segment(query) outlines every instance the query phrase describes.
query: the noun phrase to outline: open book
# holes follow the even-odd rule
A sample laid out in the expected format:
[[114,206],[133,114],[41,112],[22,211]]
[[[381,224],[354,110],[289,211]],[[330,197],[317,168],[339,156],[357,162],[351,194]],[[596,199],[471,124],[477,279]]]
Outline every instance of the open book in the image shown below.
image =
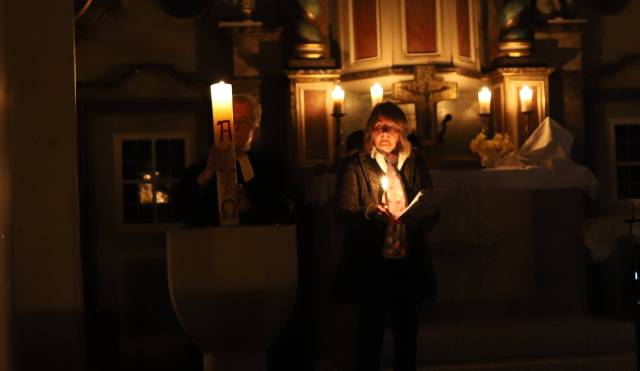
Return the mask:
[[443,189],[433,188],[428,188],[419,191],[403,212],[398,216],[398,220],[406,224],[414,224],[431,215],[435,212],[447,193],[447,191]]

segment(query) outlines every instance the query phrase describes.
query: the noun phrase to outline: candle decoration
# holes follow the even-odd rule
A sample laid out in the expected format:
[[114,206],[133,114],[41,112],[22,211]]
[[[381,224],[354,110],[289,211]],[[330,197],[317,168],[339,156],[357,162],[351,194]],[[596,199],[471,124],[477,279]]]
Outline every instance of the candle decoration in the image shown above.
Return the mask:
[[531,88],[527,85],[523,85],[519,92],[521,113],[522,112],[531,112],[532,110],[532,104],[533,92]]
[[478,92],[478,103],[479,107],[478,112],[479,113],[482,126],[482,131],[489,140],[494,136],[494,132],[490,117],[491,109],[491,102],[492,92],[487,86],[483,86]]
[[223,82],[211,85],[212,119],[214,138],[214,146],[223,150],[223,164],[221,169],[216,172],[217,191],[218,201],[218,209],[220,225],[227,226],[239,224],[237,192],[236,159],[235,148],[233,112],[233,103],[232,86]]
[[533,108],[533,90],[527,85],[523,85],[519,92],[519,94],[521,111],[524,115],[524,139],[526,140],[530,134],[530,127],[531,115]]
[[341,115],[342,113],[345,94],[344,90],[338,85],[336,85],[332,91],[333,107],[333,114],[336,115]]
[[335,148],[334,163],[337,170],[340,160],[341,156],[341,152],[343,145],[342,141],[342,137],[341,118],[345,116],[343,112],[343,108],[345,96],[345,91],[338,85],[336,85],[331,93],[333,101],[333,111],[332,116],[334,117],[336,126],[335,129]]
[[479,109],[478,113],[482,115],[485,114],[490,114],[491,108],[491,104],[492,92],[487,86],[483,86],[478,93],[478,97]]
[[378,104],[382,102],[383,102],[384,88],[377,82],[371,86],[370,90],[372,107],[374,107]]

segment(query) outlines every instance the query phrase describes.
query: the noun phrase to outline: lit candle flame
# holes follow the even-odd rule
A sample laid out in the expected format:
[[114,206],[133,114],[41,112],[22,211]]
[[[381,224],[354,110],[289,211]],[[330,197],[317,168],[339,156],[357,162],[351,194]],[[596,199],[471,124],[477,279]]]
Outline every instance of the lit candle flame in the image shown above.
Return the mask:
[[380,183],[382,188],[384,192],[387,192],[389,187],[389,180],[387,176],[382,176],[380,180]]
[[338,85],[336,85],[332,91],[332,95],[333,103],[334,103],[333,110],[334,114],[341,114],[342,112],[342,108],[344,100],[345,94],[344,90]]
[[377,82],[371,86],[370,90],[372,106],[373,107],[383,101],[384,90],[382,86],[378,83]]
[[519,92],[521,107],[521,112],[530,112],[532,109],[532,102],[533,92],[531,88],[527,85],[522,86],[522,87]]
[[490,113],[492,92],[491,91],[487,86],[483,86],[478,93],[479,110],[479,114],[488,114]]

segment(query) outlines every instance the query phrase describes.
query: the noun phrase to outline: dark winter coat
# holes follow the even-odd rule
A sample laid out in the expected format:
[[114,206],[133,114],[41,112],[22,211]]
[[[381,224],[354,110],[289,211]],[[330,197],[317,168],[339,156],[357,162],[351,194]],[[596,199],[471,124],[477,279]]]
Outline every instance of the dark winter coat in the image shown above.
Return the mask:
[[[335,284],[335,293],[338,301],[353,301],[364,296],[375,295],[378,289],[378,279],[383,261],[382,253],[387,223],[374,218],[369,218],[364,214],[368,206],[381,203],[383,191],[380,185],[380,179],[385,173],[369,153],[358,153],[344,164],[338,176],[336,195],[336,204],[338,216],[344,224],[345,236],[342,262],[338,269]],[[425,234],[439,219],[439,211],[435,209],[415,226],[407,226],[406,240],[408,245],[407,266],[410,271],[411,283],[402,290],[412,296],[418,301],[434,299],[436,292],[436,279],[431,262],[431,257]],[[433,187],[423,156],[414,149],[399,169],[408,203],[420,190]]]

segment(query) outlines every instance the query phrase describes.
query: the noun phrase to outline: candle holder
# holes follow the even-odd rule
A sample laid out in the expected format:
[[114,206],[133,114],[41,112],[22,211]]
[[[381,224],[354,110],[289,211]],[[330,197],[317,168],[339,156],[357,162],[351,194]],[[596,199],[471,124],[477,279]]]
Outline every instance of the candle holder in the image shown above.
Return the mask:
[[530,127],[531,115],[533,111],[533,90],[527,85],[523,85],[519,91],[520,105],[520,109],[524,116],[524,141],[528,138],[530,134]]
[[525,140],[530,136],[531,132],[530,133],[531,121],[531,117],[534,111],[530,110],[526,110],[528,111],[522,111],[524,121],[523,134],[524,140]]
[[487,86],[483,86],[478,92],[478,112],[482,126],[482,131],[487,139],[491,139],[494,135],[493,125],[492,124],[490,115],[491,113],[491,108],[492,94],[491,89]]
[[335,110],[332,114],[335,120],[336,130],[335,129],[336,134],[335,139],[335,146],[334,163],[337,169],[340,162],[341,156],[341,150],[343,146],[342,139],[342,133],[343,135],[341,124],[341,118],[347,115],[340,111]]
[[489,113],[479,113],[480,118],[482,126],[482,131],[487,139],[492,139],[495,134],[495,133],[491,120],[491,114]]

